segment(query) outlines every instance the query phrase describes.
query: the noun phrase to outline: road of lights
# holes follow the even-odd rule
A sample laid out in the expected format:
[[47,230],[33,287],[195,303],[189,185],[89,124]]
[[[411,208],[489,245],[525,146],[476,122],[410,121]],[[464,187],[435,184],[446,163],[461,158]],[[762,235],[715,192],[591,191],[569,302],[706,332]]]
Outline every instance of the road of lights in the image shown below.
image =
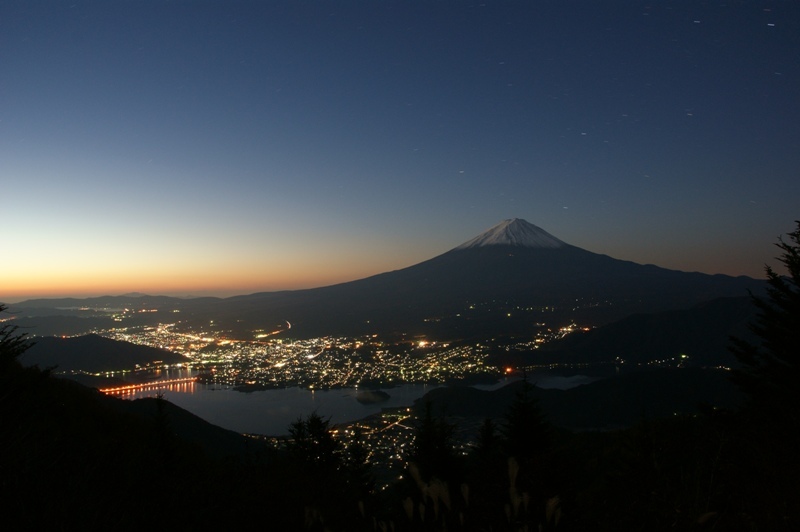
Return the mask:
[[197,378],[195,377],[184,378],[154,381],[143,383],[122,386],[99,389],[100,392],[111,395],[129,393],[134,391],[150,389],[160,388],[172,385],[196,382]]

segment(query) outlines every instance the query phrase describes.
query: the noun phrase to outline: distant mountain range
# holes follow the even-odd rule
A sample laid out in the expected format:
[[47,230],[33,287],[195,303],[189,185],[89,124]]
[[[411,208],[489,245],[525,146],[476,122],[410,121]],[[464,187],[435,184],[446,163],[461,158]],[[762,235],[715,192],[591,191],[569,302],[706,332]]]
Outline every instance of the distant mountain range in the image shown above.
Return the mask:
[[[746,296],[749,291],[762,292],[764,283],[750,278],[682,272],[615,259],[567,244],[538,227],[518,218],[505,221],[446,253],[410,267],[346,283],[312,289],[261,293],[224,299],[210,298],[188,299],[149,297],[98,298],[83,300],[35,300],[12,305],[21,315],[31,315],[33,307],[113,307],[119,305],[142,305],[161,310],[180,310],[180,320],[188,326],[210,327],[247,338],[257,329],[272,331],[291,324],[291,337],[385,333],[437,336],[447,338],[530,335],[542,321],[554,326],[575,320],[582,324],[603,325],[637,313],[687,308],[720,297]],[[136,318],[142,321],[164,319],[161,313]]]

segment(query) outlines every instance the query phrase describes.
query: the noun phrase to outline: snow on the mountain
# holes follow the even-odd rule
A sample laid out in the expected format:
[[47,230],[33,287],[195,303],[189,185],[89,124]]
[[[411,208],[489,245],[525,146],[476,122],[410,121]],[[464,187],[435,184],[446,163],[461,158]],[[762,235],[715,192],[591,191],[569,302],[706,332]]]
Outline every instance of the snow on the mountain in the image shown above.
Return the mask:
[[474,238],[462,244],[454,249],[465,249],[493,245],[506,245],[536,248],[557,248],[565,246],[565,243],[542,229],[522,219],[514,218],[501,222]]

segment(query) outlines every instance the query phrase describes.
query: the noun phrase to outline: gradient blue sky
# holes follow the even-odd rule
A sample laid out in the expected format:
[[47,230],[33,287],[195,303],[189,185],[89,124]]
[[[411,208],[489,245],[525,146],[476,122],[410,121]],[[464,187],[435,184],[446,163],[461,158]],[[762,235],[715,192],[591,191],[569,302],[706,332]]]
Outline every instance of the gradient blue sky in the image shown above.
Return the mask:
[[225,295],[330,284],[407,266],[447,251],[505,218],[522,217],[570,244],[623,259],[684,270],[762,277],[764,263],[774,263],[776,237],[793,229],[800,208],[800,2],[632,1],[443,2],[41,1],[0,1],[0,179],[2,183],[3,249],[0,302],[38,296],[85,295],[129,292]]

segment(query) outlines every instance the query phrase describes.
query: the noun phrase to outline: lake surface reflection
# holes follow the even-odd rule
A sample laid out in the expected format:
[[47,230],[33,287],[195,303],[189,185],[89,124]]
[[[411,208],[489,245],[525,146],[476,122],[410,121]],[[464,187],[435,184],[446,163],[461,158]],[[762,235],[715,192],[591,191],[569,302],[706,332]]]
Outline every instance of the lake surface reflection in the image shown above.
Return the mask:
[[[120,395],[124,399],[154,397],[161,392],[167,400],[215,425],[242,433],[262,434],[275,436],[288,434],[288,428],[291,423],[316,411],[320,415],[331,420],[332,424],[351,422],[380,412],[382,408],[408,406],[439,385],[409,384],[382,390],[389,394],[389,399],[380,403],[364,404],[356,400],[359,389],[351,388],[313,391],[296,387],[275,389],[244,393],[220,384],[204,384],[190,382],[159,389],[148,389]],[[141,381],[153,379],[163,380],[184,378],[194,375],[190,370],[169,370],[141,377]],[[541,387],[569,388],[582,383],[573,381],[559,382],[557,376],[554,382],[549,382],[553,377],[530,379]],[[479,385],[474,387],[485,390],[497,389],[519,379],[510,378],[491,385]]]
[[[121,396],[126,399],[153,397],[158,393],[163,393],[165,399],[215,425],[238,432],[271,435],[283,435],[288,433],[288,426],[299,418],[307,416],[314,411],[326,418],[330,417],[332,424],[354,421],[379,412],[386,407],[410,406],[416,400],[438,385],[410,384],[383,390],[390,395],[388,400],[374,404],[362,404],[356,400],[357,389],[350,388],[314,391],[294,387],[242,393],[221,385],[189,383],[171,386],[158,390],[143,390]],[[188,373],[175,371],[158,376],[163,379],[186,377]]]

